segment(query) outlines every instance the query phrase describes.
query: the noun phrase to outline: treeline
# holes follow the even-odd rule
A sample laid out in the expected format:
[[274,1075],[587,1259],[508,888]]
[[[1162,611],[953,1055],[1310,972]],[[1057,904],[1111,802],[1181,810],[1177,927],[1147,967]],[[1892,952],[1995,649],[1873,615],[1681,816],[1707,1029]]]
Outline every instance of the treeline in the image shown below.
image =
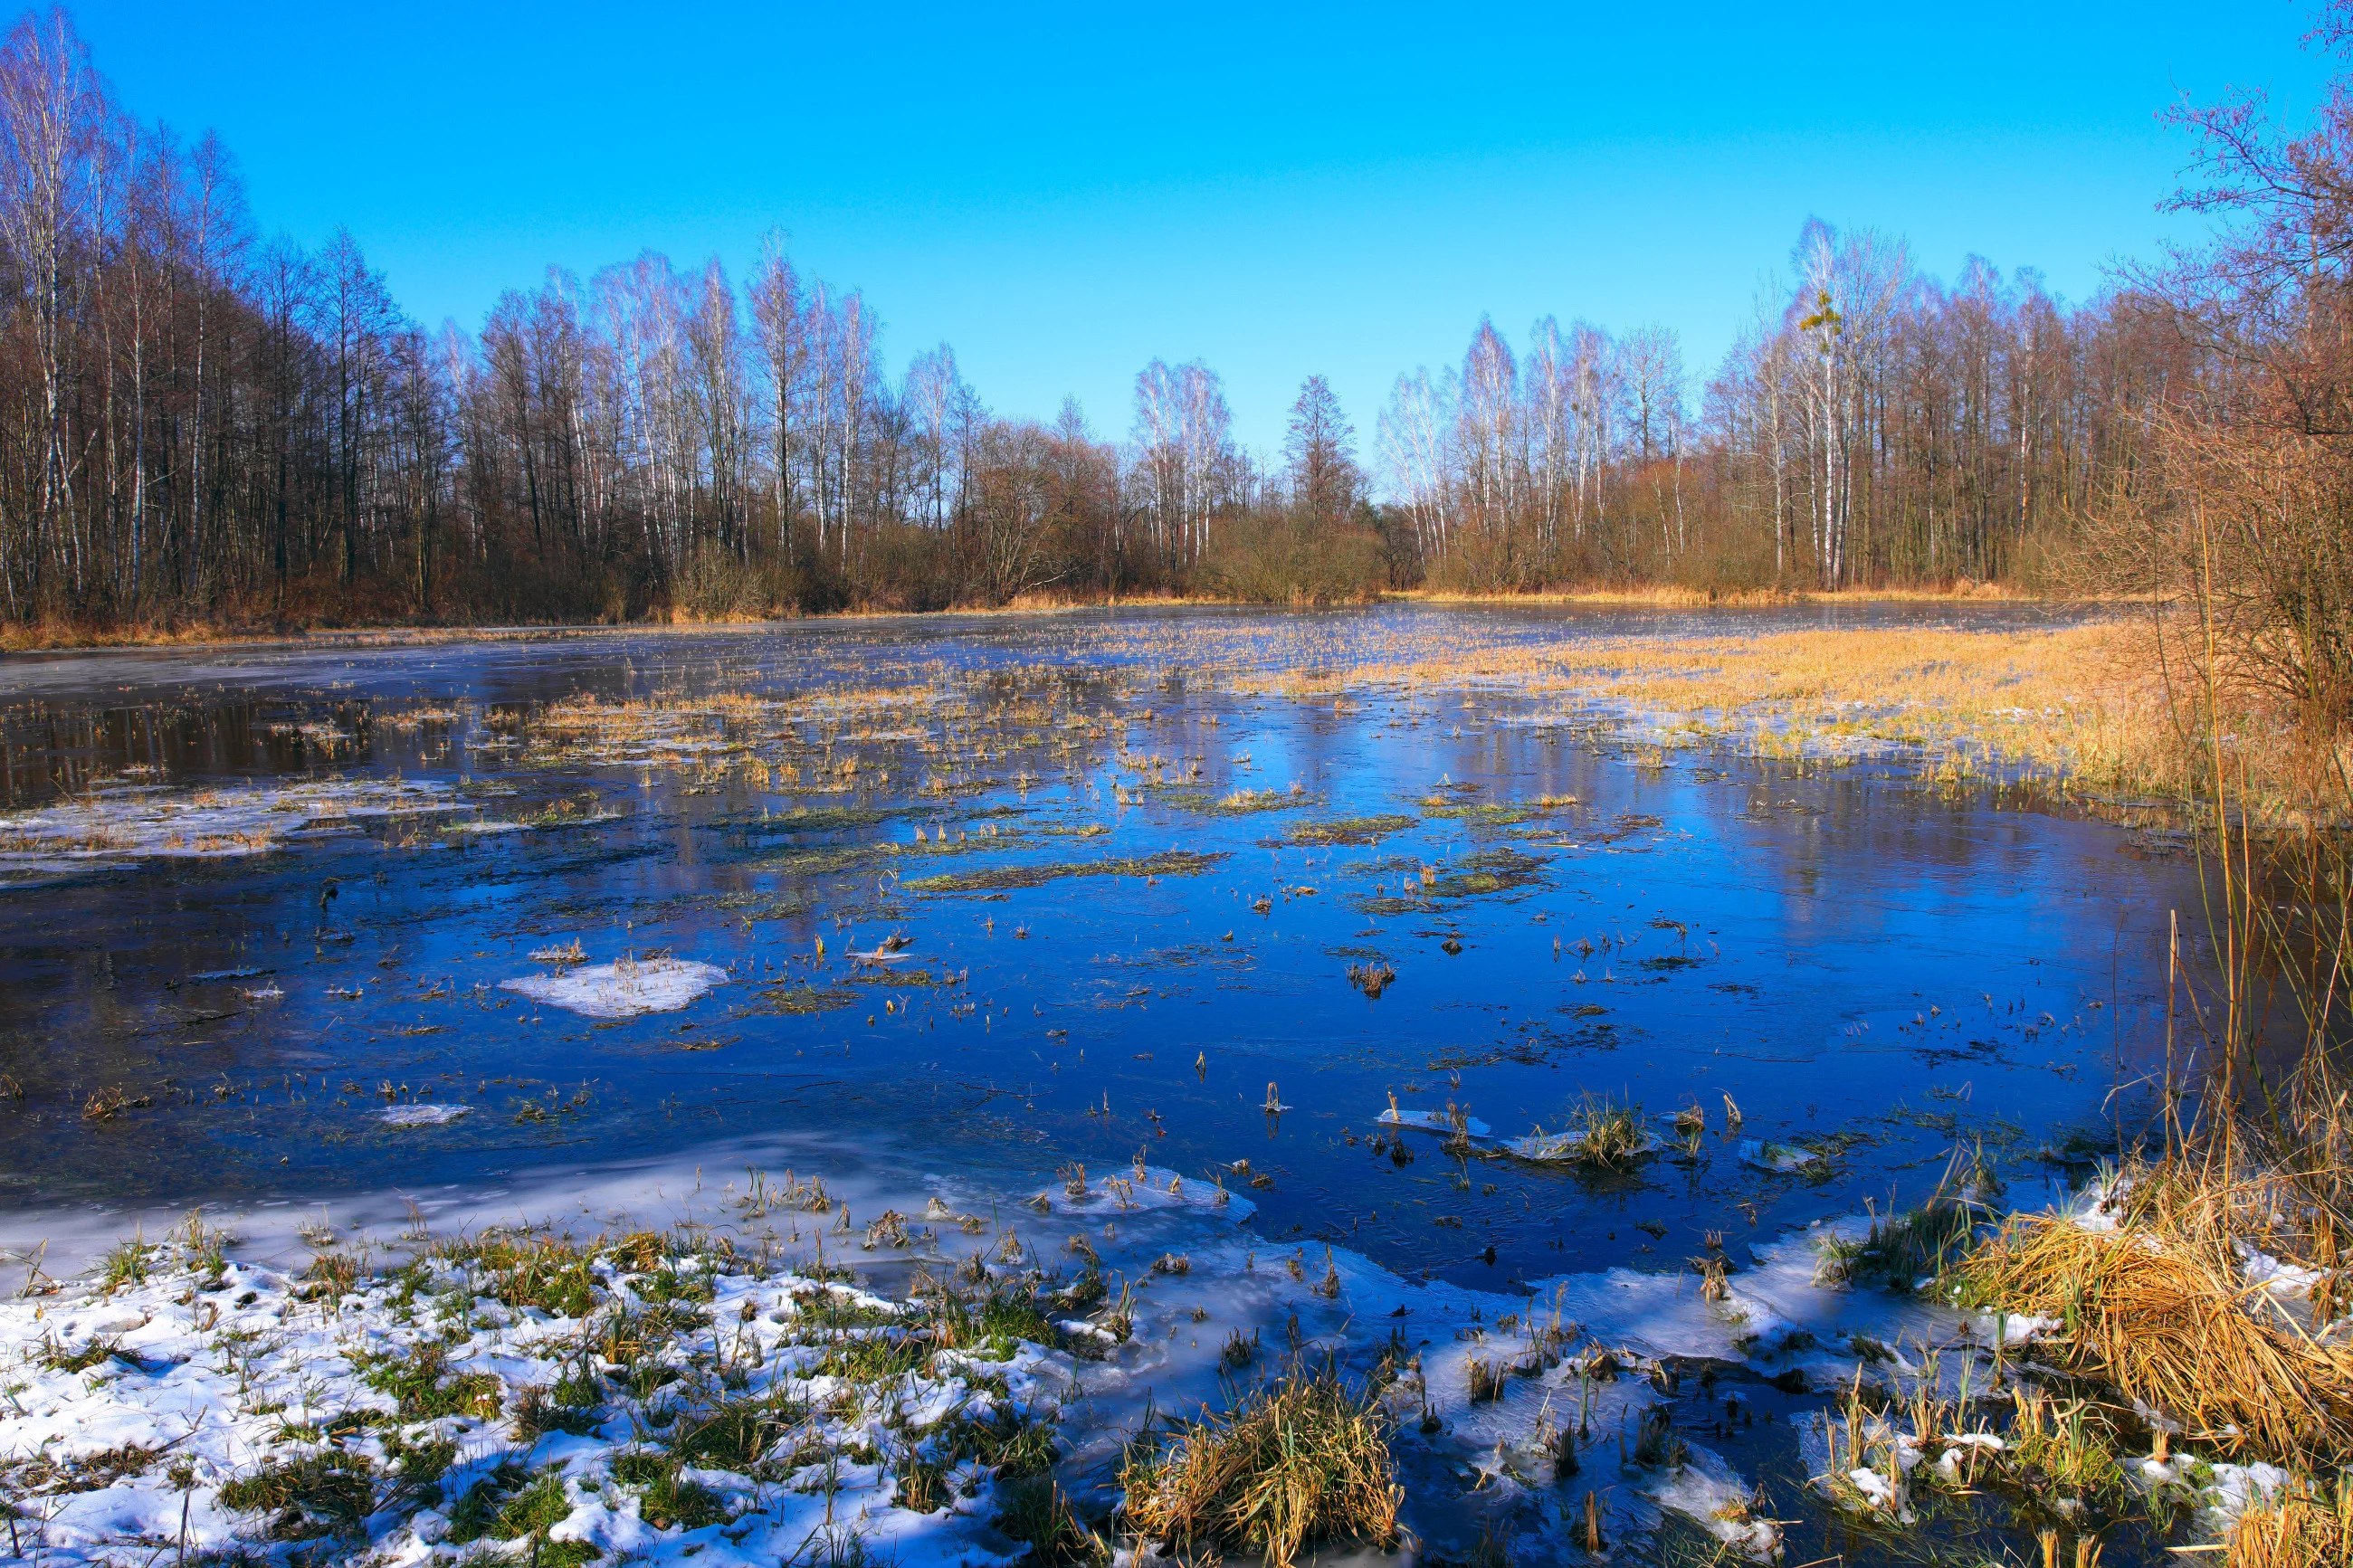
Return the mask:
[[1379,425],[1388,489],[1410,521],[1416,567],[1435,581],[1473,589],[1525,590],[1564,582],[1677,582],[1698,587],[1882,585],[2045,576],[2081,519],[2104,508],[2134,469],[2150,408],[2176,392],[2200,363],[2165,314],[2128,289],[2072,310],[2049,295],[2031,270],[2006,279],[1975,258],[1950,289],[1917,271],[1901,245],[1868,232],[1844,236],[1811,221],[1794,247],[1795,286],[1767,304],[1704,385],[1692,386],[1672,333],[1652,327],[1616,339],[1589,324],[1540,321],[1519,354],[1482,321],[1460,368],[1400,377]]
[[1279,601],[1345,598],[1421,584],[1494,591],[1671,581],[1704,587],[1936,583],[2037,573],[2135,469],[2151,411],[2207,373],[2197,346],[2129,289],[2074,309],[1974,260],[1950,289],[1922,276],[1892,241],[1808,226],[1787,298],[1772,301],[1715,376],[1694,385],[1672,333],[1539,322],[1518,352],[1482,321],[1460,367],[1401,376],[1362,465],[1355,431],[1320,376],[1303,385],[1279,459],[1240,447],[1217,374],[1198,363],[1144,369],[1124,440],[1096,433],[1071,402],[1050,425],[991,414],[943,343],[891,374],[866,299],[801,276],[773,243],[740,286],[715,260],[686,273],[652,253],[582,279],[560,270],[497,301],[478,333],[409,321],[347,234],[315,253],[258,237],[225,150],[132,121],[111,100],[62,12],[19,20],[0,58],[0,618],[17,625],[607,619],[1187,593]]

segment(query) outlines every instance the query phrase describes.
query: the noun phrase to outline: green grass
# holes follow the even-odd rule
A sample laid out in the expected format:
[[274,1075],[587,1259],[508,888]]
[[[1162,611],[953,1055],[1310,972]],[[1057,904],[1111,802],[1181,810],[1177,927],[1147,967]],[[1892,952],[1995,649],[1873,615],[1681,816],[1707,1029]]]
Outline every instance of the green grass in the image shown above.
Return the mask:
[[447,1345],[428,1340],[406,1352],[395,1350],[364,1360],[361,1375],[368,1385],[394,1397],[403,1421],[421,1421],[464,1414],[496,1415],[501,1403],[499,1379],[489,1373],[455,1373],[449,1369]]
[[122,1241],[108,1252],[104,1259],[103,1288],[107,1294],[147,1280],[150,1258],[158,1249],[135,1239]]
[[631,1288],[642,1301],[657,1304],[681,1302],[708,1304],[715,1299],[715,1288],[709,1279],[699,1275],[683,1275],[668,1267],[631,1280]]
[[1498,847],[1465,856],[1451,870],[1440,875],[1426,891],[1430,898],[1441,900],[1462,899],[1504,891],[1538,884],[1545,860],[1511,847]]
[[1500,827],[1514,826],[1558,816],[1562,810],[1576,804],[1572,801],[1506,804],[1425,804],[1424,809],[1430,817],[1461,820],[1475,827]]
[[1876,1221],[1858,1248],[1853,1263],[1854,1274],[1875,1276],[1892,1288],[1909,1290],[1918,1280],[1933,1280],[1968,1253],[1974,1239],[1974,1216],[1968,1206],[1953,1197],[1939,1195],[1902,1215]]
[[726,1402],[712,1409],[681,1417],[667,1441],[670,1455],[699,1467],[749,1473],[758,1464],[775,1458],[784,1439],[808,1416],[806,1408],[786,1400],[765,1398]]
[[861,999],[857,993],[839,986],[817,987],[806,982],[768,987],[761,993],[760,1012],[791,1015],[816,1015],[855,1005]]
[[567,1373],[552,1390],[536,1384],[519,1391],[509,1410],[518,1435],[528,1439],[548,1432],[562,1432],[574,1436],[589,1436],[602,1422],[601,1388],[592,1377],[575,1373]]
[[833,1375],[861,1386],[887,1384],[923,1368],[929,1360],[929,1347],[900,1331],[875,1330],[845,1339],[828,1349],[810,1371],[809,1375]]
[[640,1451],[621,1455],[611,1463],[616,1479],[638,1489],[641,1516],[656,1529],[690,1531],[725,1521],[729,1515],[724,1500],[717,1491],[681,1476],[687,1461],[678,1455]]
[[1233,816],[1298,808],[1308,804],[1306,797],[1272,790],[1236,790],[1220,796],[1212,796],[1208,790],[1188,786],[1154,790],[1151,799],[1203,815]]
[[480,1292],[513,1308],[533,1308],[573,1320],[587,1317],[602,1294],[587,1257],[570,1244],[550,1238],[532,1239],[493,1235],[475,1241],[446,1244],[435,1250],[442,1259],[480,1270],[487,1278],[479,1286]]
[[901,1315],[895,1309],[872,1305],[828,1289],[797,1299],[798,1321],[820,1328],[840,1330],[892,1325],[901,1322]]
[[364,1456],[329,1449],[269,1463],[222,1485],[217,1497],[222,1506],[235,1511],[281,1515],[271,1533],[282,1540],[306,1539],[319,1534],[353,1532],[375,1508],[375,1483],[371,1464]]
[[114,1356],[120,1349],[118,1342],[108,1339],[93,1338],[78,1348],[69,1350],[53,1341],[47,1342],[37,1355],[38,1363],[50,1370],[70,1373],[82,1372],[103,1363]]
[[578,1568],[600,1554],[584,1542],[550,1541],[546,1531],[572,1512],[560,1468],[552,1467],[528,1480],[521,1466],[510,1460],[475,1482],[449,1510],[450,1527],[448,1539],[455,1546],[486,1539],[502,1542],[531,1542],[528,1554],[512,1560],[538,1563],[543,1568]]
[[1050,1474],[1013,1479],[1000,1488],[998,1510],[994,1521],[1001,1533],[1030,1548],[1024,1560],[1050,1565],[1111,1562],[1110,1548],[1079,1520],[1067,1496]]
[[943,1345],[991,1360],[1009,1360],[1021,1342],[1050,1348],[1060,1345],[1062,1336],[1028,1292],[994,1292],[975,1300],[954,1295],[942,1301],[934,1321],[934,1331]]
[[399,1489],[409,1498],[426,1499],[438,1494],[441,1481],[458,1457],[458,1444],[449,1437],[436,1437],[412,1443],[404,1439],[396,1429],[387,1433],[382,1440],[387,1456],[395,1463]]

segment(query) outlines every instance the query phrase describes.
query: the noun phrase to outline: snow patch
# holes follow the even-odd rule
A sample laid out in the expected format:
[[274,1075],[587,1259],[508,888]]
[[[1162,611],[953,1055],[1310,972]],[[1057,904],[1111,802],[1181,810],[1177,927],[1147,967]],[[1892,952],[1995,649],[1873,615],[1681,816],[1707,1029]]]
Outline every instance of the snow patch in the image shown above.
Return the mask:
[[1781,1173],[1794,1173],[1815,1167],[1820,1163],[1820,1156],[1811,1151],[1791,1144],[1749,1139],[1739,1142],[1738,1155],[1742,1162],[1757,1168]]
[[[1392,1109],[1381,1111],[1376,1120],[1381,1124],[1446,1133],[1454,1131],[1454,1124],[1445,1112],[1434,1110],[1402,1110]],[[1490,1126],[1479,1119],[1465,1117],[1463,1128],[1471,1137],[1484,1138],[1493,1135]]]
[[55,805],[0,818],[0,887],[34,887],[90,870],[121,868],[153,859],[220,859],[272,852],[302,841],[353,832],[364,823],[405,816],[469,812],[476,809],[442,784],[389,779],[332,779],[267,785],[181,791],[155,785],[113,785]]
[[444,1125],[453,1122],[470,1113],[472,1107],[462,1105],[430,1104],[407,1104],[389,1107],[382,1112],[381,1119],[385,1124],[396,1127],[417,1127]]
[[725,970],[709,963],[664,958],[636,960],[625,958],[612,963],[577,968],[562,973],[522,977],[501,982],[501,989],[513,991],[540,1003],[596,1018],[615,1019],[682,1009],[728,979]]

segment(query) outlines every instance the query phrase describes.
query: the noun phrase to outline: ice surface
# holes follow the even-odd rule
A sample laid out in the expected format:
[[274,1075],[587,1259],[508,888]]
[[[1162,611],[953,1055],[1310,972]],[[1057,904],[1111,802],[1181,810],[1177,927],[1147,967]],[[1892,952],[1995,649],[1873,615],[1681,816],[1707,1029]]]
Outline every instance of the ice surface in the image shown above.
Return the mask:
[[[1384,1110],[1376,1120],[1382,1124],[1449,1133],[1453,1131],[1452,1121],[1445,1112],[1435,1110]],[[1475,1138],[1485,1138],[1493,1135],[1489,1125],[1480,1119],[1465,1117],[1464,1126],[1469,1135]]]
[[159,859],[230,858],[271,852],[304,840],[354,831],[364,822],[402,816],[470,812],[474,807],[439,783],[364,778],[332,778],[268,785],[183,790],[150,785],[111,785],[51,806],[0,818],[0,886],[35,886],[95,869]]

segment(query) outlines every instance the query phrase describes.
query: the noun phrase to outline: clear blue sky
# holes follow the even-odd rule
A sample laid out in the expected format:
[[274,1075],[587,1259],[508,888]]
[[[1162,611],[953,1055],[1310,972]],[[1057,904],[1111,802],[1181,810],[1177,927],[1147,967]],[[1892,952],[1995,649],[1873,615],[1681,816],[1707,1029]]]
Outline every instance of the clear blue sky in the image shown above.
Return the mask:
[[1223,374],[1243,438],[1271,449],[1300,378],[1328,374],[1368,449],[1376,410],[1399,370],[1457,359],[1482,310],[1517,344],[1538,314],[1677,328],[1695,379],[1710,371],[1809,215],[1903,235],[1926,269],[1948,278],[1973,250],[2005,268],[2031,264],[2070,299],[2096,291],[2105,268],[2183,229],[2155,211],[2189,151],[2154,115],[2175,96],[2262,85],[2291,113],[2313,103],[2329,63],[2298,47],[2312,10],[2274,0],[2091,4],[1296,7],[518,4],[256,4],[100,0],[75,9],[98,64],[135,114],[221,133],[242,164],[259,225],[314,245],[345,224],[414,317],[475,327],[501,289],[534,284],[551,262],[586,273],[653,247],[684,267],[717,252],[740,278],[765,230],[781,225],[803,272],[864,289],[881,315],[891,365],[944,338],[992,408],[1045,418],[1074,393],[1100,434],[1127,434],[1134,374],[1150,358],[1203,358]]

